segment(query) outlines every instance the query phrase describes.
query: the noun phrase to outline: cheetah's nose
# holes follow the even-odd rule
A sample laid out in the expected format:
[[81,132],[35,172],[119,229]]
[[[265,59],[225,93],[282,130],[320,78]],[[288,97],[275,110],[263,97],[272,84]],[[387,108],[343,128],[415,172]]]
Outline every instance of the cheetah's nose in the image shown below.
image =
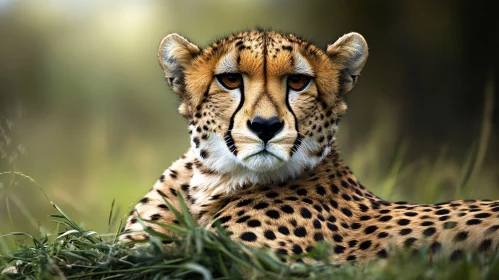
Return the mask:
[[278,133],[281,131],[284,126],[284,122],[278,119],[278,117],[274,117],[267,119],[257,116],[250,123],[249,119],[247,123],[249,129],[254,133],[265,143],[266,143],[271,139]]

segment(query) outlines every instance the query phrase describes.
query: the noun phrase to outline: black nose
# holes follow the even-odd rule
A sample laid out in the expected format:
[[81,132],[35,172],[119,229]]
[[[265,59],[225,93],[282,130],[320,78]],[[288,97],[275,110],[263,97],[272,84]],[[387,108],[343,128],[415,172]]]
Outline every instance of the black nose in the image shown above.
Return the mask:
[[257,135],[260,139],[266,143],[271,139],[279,132],[281,131],[284,125],[284,122],[281,122],[278,117],[274,117],[267,119],[258,116],[253,119],[252,123],[248,120],[247,124],[249,129]]

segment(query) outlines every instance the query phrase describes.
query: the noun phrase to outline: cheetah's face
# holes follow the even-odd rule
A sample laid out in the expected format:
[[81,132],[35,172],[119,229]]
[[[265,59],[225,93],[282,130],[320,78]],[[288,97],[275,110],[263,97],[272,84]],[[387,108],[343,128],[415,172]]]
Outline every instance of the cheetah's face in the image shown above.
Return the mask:
[[179,110],[190,122],[192,146],[206,167],[218,171],[245,174],[257,181],[263,178],[285,179],[300,174],[304,169],[314,167],[327,153],[332,144],[339,119],[345,112],[344,94],[352,89],[367,57],[367,46],[362,36],[356,33],[347,34],[328,47],[325,52],[293,35],[272,32],[252,31],[231,36],[223,39],[202,51],[179,35],[171,34],[164,38],[159,47],[159,59],[170,85],[183,99]]

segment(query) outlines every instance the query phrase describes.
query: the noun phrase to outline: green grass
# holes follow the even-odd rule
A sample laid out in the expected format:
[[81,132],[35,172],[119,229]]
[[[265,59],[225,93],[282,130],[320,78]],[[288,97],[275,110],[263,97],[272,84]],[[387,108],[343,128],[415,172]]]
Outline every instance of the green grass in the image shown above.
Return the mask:
[[[499,254],[485,255],[465,255],[461,260],[451,263],[445,258],[430,259],[427,248],[416,251],[393,250],[388,259],[373,261],[367,264],[357,265],[350,263],[339,265],[328,261],[331,244],[320,243],[313,252],[293,257],[286,257],[286,262],[270,250],[249,248],[233,240],[220,228],[213,232],[197,226],[182,201],[182,209],[175,213],[182,226],[170,225],[161,225],[175,234],[173,237],[150,231],[151,236],[146,245],[133,249],[123,244],[115,244],[121,224],[109,227],[115,229],[114,233],[102,234],[89,230],[85,230],[63,212],[57,205],[53,204],[58,214],[50,216],[57,227],[51,233],[34,236],[25,233],[15,232],[1,236],[0,245],[8,238],[16,239],[17,249],[0,257],[0,271],[8,267],[17,269],[17,273],[2,273],[4,279],[284,279],[398,279],[402,277],[406,279],[497,279],[499,275]],[[311,264],[298,262],[302,258],[319,260]],[[159,240],[169,239],[173,243],[165,247]],[[111,210],[109,221],[117,220]]]

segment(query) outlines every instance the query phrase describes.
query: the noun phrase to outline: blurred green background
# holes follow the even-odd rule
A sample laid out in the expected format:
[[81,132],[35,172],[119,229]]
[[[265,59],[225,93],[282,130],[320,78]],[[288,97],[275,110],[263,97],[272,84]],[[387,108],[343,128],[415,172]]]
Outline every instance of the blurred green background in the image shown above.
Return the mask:
[[[162,37],[171,32],[179,33],[203,47],[218,38],[237,31],[259,27],[295,33],[323,47],[352,30],[364,35],[370,47],[370,56],[359,83],[349,98],[349,110],[338,134],[342,156],[366,186],[386,199],[431,202],[467,197],[499,199],[499,97],[496,90],[485,91],[487,79],[497,85],[498,59],[498,21],[490,2],[484,1],[198,1],[109,1],[87,0],[46,1],[0,0],[0,172],[19,171],[34,178],[50,198],[72,217],[90,229],[106,232],[111,204],[114,198],[121,214],[146,192],[166,168],[188,148],[187,124],[177,113],[178,99],[168,89],[156,59],[156,48]],[[54,227],[46,217],[55,211],[36,185],[23,177],[0,174],[0,234],[15,231],[36,232],[39,224],[49,230]]]

